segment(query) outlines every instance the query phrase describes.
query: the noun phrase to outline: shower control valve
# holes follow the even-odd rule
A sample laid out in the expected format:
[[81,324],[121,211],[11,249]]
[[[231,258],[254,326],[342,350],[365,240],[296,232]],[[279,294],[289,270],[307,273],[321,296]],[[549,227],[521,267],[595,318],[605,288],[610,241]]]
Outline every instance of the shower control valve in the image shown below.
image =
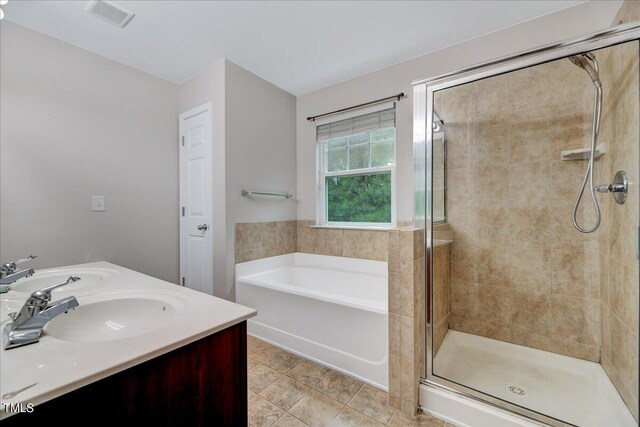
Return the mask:
[[625,192],[627,187],[623,184],[602,184],[595,187],[595,190],[601,193],[606,193],[610,192],[612,193],[621,192]]
[[629,184],[627,176],[624,171],[618,171],[614,177],[614,182],[610,184],[604,184],[596,186],[595,190],[602,193],[613,193],[615,201],[619,204],[624,204],[626,200]]

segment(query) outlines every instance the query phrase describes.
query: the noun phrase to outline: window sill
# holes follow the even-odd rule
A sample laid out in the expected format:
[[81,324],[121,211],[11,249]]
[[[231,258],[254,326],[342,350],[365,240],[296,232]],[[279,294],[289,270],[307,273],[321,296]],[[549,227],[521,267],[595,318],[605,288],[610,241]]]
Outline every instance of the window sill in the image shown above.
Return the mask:
[[390,225],[386,226],[360,226],[352,225],[354,226],[346,225],[311,225],[310,228],[325,229],[353,230],[372,231],[391,231],[399,229],[395,226]]

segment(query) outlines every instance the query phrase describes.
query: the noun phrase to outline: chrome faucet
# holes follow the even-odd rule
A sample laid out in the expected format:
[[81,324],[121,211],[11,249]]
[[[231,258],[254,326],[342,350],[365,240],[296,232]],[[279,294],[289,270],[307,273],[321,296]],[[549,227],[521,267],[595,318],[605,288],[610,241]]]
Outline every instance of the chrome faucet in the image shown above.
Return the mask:
[[52,303],[50,303],[51,297],[51,291],[57,288],[81,279],[76,276],[70,276],[65,282],[50,286],[34,292],[29,297],[21,309],[19,313],[10,313],[9,315],[13,321],[4,327],[2,335],[2,344],[4,349],[7,349],[33,343],[38,342],[43,328],[48,322],[57,316],[79,306],[75,297],[71,296]]
[[18,265],[32,260],[38,257],[34,255],[29,255],[28,257],[18,260],[3,264],[0,270],[0,293],[5,293],[9,291],[10,287],[9,285],[13,283],[19,279],[24,277],[28,277],[34,274],[34,270],[32,268],[16,271]]

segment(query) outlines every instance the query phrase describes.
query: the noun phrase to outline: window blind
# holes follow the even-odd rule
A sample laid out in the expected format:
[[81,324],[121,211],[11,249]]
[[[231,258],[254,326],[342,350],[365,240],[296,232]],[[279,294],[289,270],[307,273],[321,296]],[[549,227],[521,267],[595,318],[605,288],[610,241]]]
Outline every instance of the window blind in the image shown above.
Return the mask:
[[376,112],[321,125],[316,127],[317,137],[317,142],[322,142],[333,139],[390,127],[395,127],[395,107]]

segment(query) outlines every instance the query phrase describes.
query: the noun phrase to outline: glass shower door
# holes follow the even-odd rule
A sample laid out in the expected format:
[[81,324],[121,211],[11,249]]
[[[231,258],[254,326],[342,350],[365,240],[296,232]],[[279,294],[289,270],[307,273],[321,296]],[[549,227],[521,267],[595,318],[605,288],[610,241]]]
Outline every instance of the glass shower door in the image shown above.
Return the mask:
[[[444,129],[444,138],[438,138],[434,123],[430,154],[432,207],[431,242],[432,267],[430,328],[431,376],[464,387],[561,422],[579,425],[638,425],[638,258],[637,254],[639,145],[639,42],[632,41],[436,90],[430,102],[435,115],[431,121]],[[625,203],[621,204],[624,176],[628,186]],[[592,199],[589,164],[593,175],[593,187],[599,186]],[[576,208],[584,179],[587,184]],[[446,147],[446,155],[437,153],[438,147]]]

